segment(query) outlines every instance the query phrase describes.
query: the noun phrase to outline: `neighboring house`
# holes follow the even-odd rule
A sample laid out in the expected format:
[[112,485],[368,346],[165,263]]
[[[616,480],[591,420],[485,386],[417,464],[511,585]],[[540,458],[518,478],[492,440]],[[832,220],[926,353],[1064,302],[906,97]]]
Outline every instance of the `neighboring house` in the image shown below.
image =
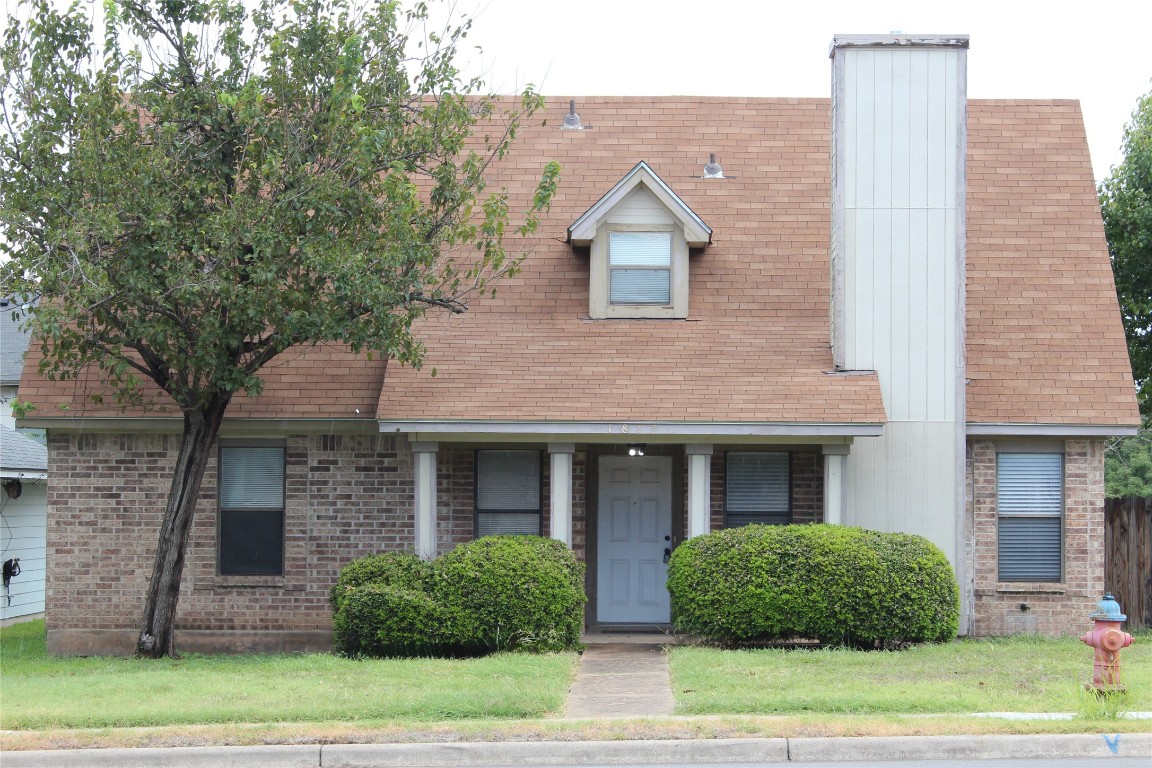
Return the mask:
[[[1136,431],[1139,420],[1079,107],[1070,101],[968,101],[964,90],[967,38],[838,38],[833,45],[834,99],[600,97],[549,101],[546,125],[525,129],[497,174],[516,200],[528,199],[544,161],[559,160],[564,179],[520,273],[462,316],[431,316],[419,327],[430,354],[421,372],[327,347],[286,355],[268,369],[262,396],[236,399],[207,472],[184,573],[176,644],[183,649],[327,648],[332,634],[327,592],[343,564],[372,551],[414,549],[428,556],[489,533],[538,533],[564,540],[588,563],[588,627],[608,630],[668,625],[664,555],[687,537],[745,523],[827,522],[920,533],[939,545],[955,565],[963,596],[962,633],[1082,632],[1103,587],[1103,439]],[[127,653],[132,648],[181,422],[169,412],[122,412],[87,401],[96,381],[47,382],[29,365],[22,395],[39,407],[27,424],[49,428],[50,490],[48,641],[56,653]]]
[[18,559],[21,572],[10,581],[7,593],[0,593],[0,620],[36,615],[44,611],[45,573],[45,540],[47,505],[47,449],[38,439],[16,432],[11,406],[17,396],[25,352],[29,345],[29,335],[21,330],[12,313],[18,306],[15,299],[0,298],[0,562]]
[[18,559],[20,572],[10,580],[7,591],[0,592],[0,620],[37,615],[44,611],[45,601],[47,486],[47,449],[43,444],[0,424],[0,562]]

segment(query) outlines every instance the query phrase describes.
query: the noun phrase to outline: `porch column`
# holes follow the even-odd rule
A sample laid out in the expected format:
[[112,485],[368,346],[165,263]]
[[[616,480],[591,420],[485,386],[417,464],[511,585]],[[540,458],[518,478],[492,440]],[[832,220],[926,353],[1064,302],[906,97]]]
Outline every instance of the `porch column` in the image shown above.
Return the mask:
[[850,450],[850,445],[844,444],[824,444],[822,448],[824,459],[824,470],[823,493],[824,507],[824,523],[842,525],[845,518],[846,498],[845,490],[846,460]]
[[430,560],[436,557],[437,461],[438,442],[412,442],[414,464],[414,550],[422,559]]
[[708,533],[710,529],[710,491],[712,444],[691,444],[685,446],[685,452],[688,458],[688,508],[687,537],[690,538]]
[[551,461],[551,523],[550,530],[551,538],[561,541],[568,547],[572,547],[572,479],[574,444],[568,443],[549,443],[548,448]]

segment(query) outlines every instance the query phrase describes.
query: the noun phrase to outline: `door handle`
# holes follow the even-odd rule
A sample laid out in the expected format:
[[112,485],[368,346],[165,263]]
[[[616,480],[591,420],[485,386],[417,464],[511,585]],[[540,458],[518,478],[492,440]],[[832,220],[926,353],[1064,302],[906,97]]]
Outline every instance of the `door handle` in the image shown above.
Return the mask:
[[663,564],[669,564],[671,552],[670,548],[665,548],[663,558]]

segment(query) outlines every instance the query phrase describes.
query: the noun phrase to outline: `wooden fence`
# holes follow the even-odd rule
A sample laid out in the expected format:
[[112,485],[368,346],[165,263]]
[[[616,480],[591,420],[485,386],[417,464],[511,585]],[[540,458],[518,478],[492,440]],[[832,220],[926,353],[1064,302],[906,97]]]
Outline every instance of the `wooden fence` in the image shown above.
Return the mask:
[[1152,626],[1152,498],[1128,497],[1105,499],[1105,589],[1113,594],[1128,618],[1127,626]]

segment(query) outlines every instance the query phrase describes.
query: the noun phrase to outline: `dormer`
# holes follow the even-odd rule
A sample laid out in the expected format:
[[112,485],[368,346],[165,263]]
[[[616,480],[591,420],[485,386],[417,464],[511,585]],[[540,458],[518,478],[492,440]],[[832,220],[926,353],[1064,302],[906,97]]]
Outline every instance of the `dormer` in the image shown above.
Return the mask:
[[568,241],[577,247],[590,247],[590,287],[589,316],[594,319],[617,318],[658,318],[681,319],[688,317],[689,249],[702,249],[710,243],[712,231],[645,162],[641,161],[611,189],[568,228]]

